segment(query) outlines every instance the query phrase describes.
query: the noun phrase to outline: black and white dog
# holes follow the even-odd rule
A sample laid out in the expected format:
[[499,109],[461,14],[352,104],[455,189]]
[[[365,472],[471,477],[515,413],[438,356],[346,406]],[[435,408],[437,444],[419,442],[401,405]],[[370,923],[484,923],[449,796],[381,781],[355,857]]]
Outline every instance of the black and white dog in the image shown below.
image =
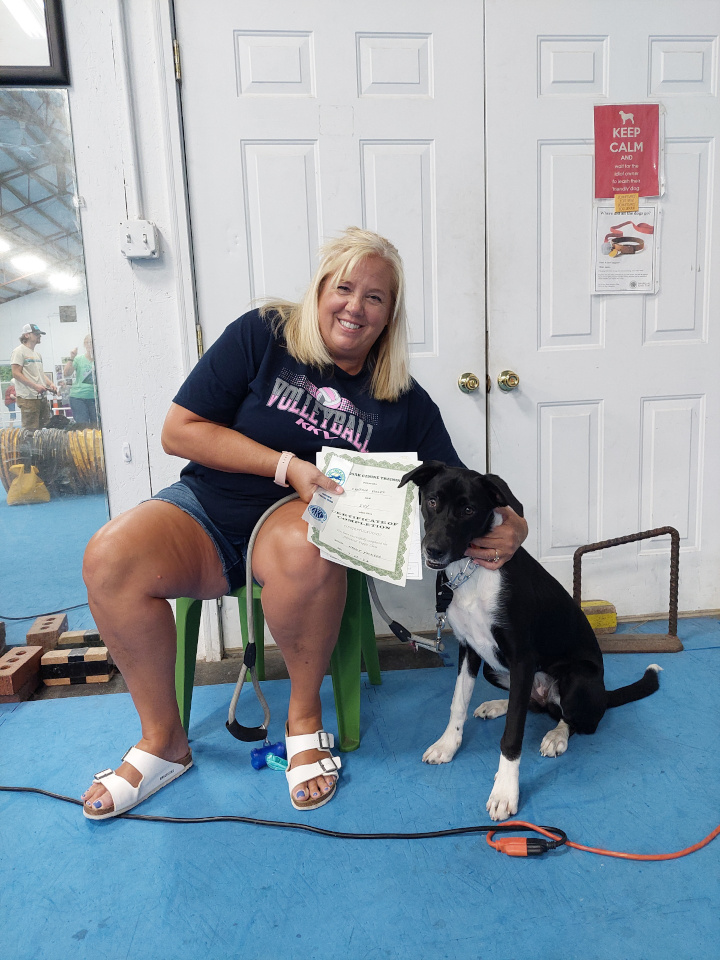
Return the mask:
[[509,699],[488,701],[476,709],[473,716],[489,719],[506,715],[499,767],[487,805],[492,820],[504,820],[517,812],[519,796],[519,767],[527,709],[546,711],[557,724],[543,739],[539,752],[550,758],[565,753],[572,733],[594,733],[606,709],[642,699],[658,690],[658,665],[649,666],[639,681],[614,691],[605,690],[602,653],[588,619],[564,588],[522,547],[498,571],[468,564],[464,553],[472,539],[483,537],[503,518],[494,509],[508,505],[522,516],[522,507],[501,478],[429,461],[402,477],[401,486],[411,480],[419,487],[425,530],[422,546],[426,566],[436,570],[444,569],[454,591],[447,618],[460,645],[458,673],[448,726],[440,739],[425,751],[423,761],[434,764],[450,762],[460,746],[467,711],[481,662],[486,680],[509,691]]

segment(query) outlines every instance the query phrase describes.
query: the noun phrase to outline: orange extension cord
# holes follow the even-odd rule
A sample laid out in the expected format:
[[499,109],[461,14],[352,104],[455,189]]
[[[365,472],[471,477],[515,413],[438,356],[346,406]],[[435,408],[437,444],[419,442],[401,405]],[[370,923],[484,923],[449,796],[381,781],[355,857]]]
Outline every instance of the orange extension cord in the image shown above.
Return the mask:
[[[699,842],[680,851],[664,854],[641,854],[627,853],[586,846],[567,840],[563,845],[586,852],[628,860],[645,861],[661,861],[681,858],[698,850],[707,845],[720,834],[720,824],[709,835]],[[519,837],[502,837],[496,841],[493,840],[494,831],[489,831],[486,836],[487,843],[496,850],[517,857],[539,855],[547,850],[546,842],[531,838]],[[522,821],[505,821],[502,826],[518,826],[542,834],[554,842],[561,841],[560,837],[541,827]]]

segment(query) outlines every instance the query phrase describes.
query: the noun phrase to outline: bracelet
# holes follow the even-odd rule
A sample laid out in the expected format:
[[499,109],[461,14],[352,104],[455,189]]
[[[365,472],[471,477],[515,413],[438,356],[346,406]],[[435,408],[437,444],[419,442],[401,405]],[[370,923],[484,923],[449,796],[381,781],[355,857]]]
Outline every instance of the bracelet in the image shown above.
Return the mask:
[[275,474],[274,481],[277,484],[283,487],[288,487],[289,485],[286,481],[286,477],[288,465],[291,459],[295,457],[294,453],[286,451],[283,451],[278,462]]

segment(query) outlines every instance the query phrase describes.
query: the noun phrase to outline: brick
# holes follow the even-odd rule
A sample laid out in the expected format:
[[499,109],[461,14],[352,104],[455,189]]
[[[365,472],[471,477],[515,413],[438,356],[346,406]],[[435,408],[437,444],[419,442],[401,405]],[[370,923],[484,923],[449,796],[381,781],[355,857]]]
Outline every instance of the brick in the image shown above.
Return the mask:
[[20,691],[34,676],[37,681],[33,690],[37,687],[39,680],[39,674],[43,648],[36,645],[21,647],[11,647],[0,659],[0,696],[7,697],[12,697]]
[[617,616],[615,607],[611,602],[600,600],[590,600],[581,602],[581,607],[592,627],[596,636],[615,633],[617,626]]
[[77,631],[67,631],[61,634],[56,645],[58,649],[70,649],[93,646],[98,647],[104,646],[99,633],[97,630],[81,630]]
[[14,703],[23,702],[29,700],[35,692],[40,684],[40,678],[39,674],[33,674],[17,692],[11,695],[0,695],[0,704],[7,703]]
[[67,630],[68,624],[67,616],[63,614],[39,616],[26,635],[26,643],[30,645],[41,645],[45,651],[55,648],[61,634]]

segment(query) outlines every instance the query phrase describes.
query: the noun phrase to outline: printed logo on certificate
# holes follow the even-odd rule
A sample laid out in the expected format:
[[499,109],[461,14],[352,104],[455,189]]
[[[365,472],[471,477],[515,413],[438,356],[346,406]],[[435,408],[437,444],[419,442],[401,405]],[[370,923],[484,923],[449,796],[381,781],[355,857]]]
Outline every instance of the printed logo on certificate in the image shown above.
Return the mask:
[[335,497],[324,492],[314,496],[304,515],[308,522],[308,539],[318,547],[324,557],[390,583],[404,587],[407,577],[421,579],[422,571],[419,561],[420,532],[419,513],[416,486],[411,483],[398,487],[402,476],[420,464],[413,453],[358,454],[324,447],[317,457],[317,466],[325,473],[339,480],[344,474],[343,494]]

